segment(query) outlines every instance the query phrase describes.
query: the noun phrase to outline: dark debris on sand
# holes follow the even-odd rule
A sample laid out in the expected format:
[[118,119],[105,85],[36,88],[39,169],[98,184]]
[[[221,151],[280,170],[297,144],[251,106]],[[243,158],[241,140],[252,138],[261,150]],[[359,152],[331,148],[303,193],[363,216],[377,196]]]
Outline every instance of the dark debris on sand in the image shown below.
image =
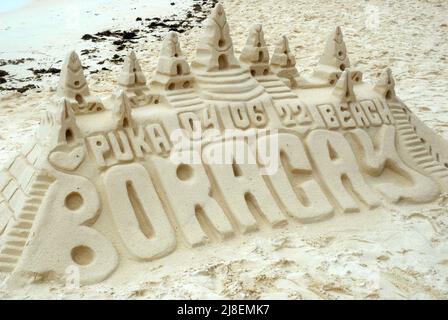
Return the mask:
[[[121,51],[127,48],[131,45],[135,43],[146,34],[152,34],[155,38],[160,39],[161,37],[158,33],[165,31],[175,31],[179,33],[183,33],[191,29],[196,25],[201,22],[207,17],[211,10],[218,2],[218,0],[196,0],[193,6],[186,13],[184,18],[179,18],[176,14],[163,19],[157,17],[153,18],[145,18],[139,17],[135,20],[142,24],[141,29],[125,30],[117,30],[113,31],[109,30],[104,31],[93,34],[86,34],[81,38],[86,41],[99,42],[109,41],[116,46],[116,51]],[[175,5],[174,1],[171,5]]]
[[[115,51],[120,52],[133,46],[138,40],[143,38],[149,34],[158,40],[162,40],[163,33],[169,31],[175,31],[179,33],[183,33],[197,25],[206,19],[212,9],[220,0],[194,0],[194,3],[190,9],[185,12],[167,17],[163,19],[157,17],[153,18],[147,18],[139,17],[135,20],[141,24],[140,28],[128,30],[107,30],[93,34],[84,34],[81,39],[87,41],[95,43],[102,42],[108,42],[115,46]],[[24,79],[17,80],[23,82],[42,79],[43,75],[54,75],[60,73],[60,69],[51,67],[47,69],[44,68],[40,69],[28,68],[33,73],[33,77]],[[120,64],[124,62],[124,58],[117,53],[110,58],[97,62],[97,64],[103,66],[99,69],[90,71],[90,74],[96,73],[102,70],[110,71],[104,64],[107,62],[115,64]],[[6,87],[0,86],[0,91],[10,91],[15,90],[22,93],[28,90],[38,88],[35,84],[29,84],[22,87]],[[30,58],[22,58],[15,60],[0,60],[0,67],[6,65],[15,65],[35,60]],[[95,54],[99,50],[96,48],[81,50],[81,55],[86,55],[90,58],[98,58]],[[6,83],[5,75],[0,74],[0,84]],[[176,4],[173,0],[170,4],[174,6]],[[83,68],[88,70],[88,67]]]
[[34,59],[32,58],[19,58],[21,59],[8,60],[0,59],[0,66],[11,65],[16,65],[26,63],[24,62],[34,61]]
[[22,87],[1,87],[0,85],[0,91],[16,91],[20,93],[23,93],[31,89],[35,89],[39,87],[33,84],[29,84]]
[[34,75],[49,74],[59,74],[61,70],[56,68],[50,67],[52,68],[44,69],[39,69],[29,68],[28,70],[32,71]]
[[9,73],[3,70],[0,70],[0,84],[3,84],[7,82],[5,78],[4,77],[9,75]]

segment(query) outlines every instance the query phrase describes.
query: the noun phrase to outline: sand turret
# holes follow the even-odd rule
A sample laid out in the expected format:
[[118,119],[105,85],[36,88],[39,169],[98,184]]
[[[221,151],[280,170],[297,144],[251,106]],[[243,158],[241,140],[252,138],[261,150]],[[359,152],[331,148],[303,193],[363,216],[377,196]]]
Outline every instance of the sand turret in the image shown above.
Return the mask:
[[[304,87],[319,87],[337,84],[336,83],[345,69],[351,67],[346,47],[340,27],[338,25],[328,38],[322,55],[317,66],[309,78],[302,78],[300,81],[299,86]],[[354,82],[360,82],[362,79],[362,73],[352,68],[351,75]]]
[[298,84],[299,73],[295,66],[296,66],[296,61],[294,56],[291,51],[289,46],[289,42],[286,36],[287,35],[283,35],[276,45],[274,52],[271,59],[270,65],[272,72],[280,78],[291,88],[297,88]]
[[230,35],[229,28],[224,10],[221,4],[217,4],[211,13],[205,24],[204,31],[196,51],[196,57],[192,65],[194,69],[202,72],[207,71],[213,71],[224,70],[239,67],[238,61],[234,55],[233,43]]
[[329,37],[326,44],[324,51],[319,61],[319,65],[325,65],[338,70],[343,71],[350,66],[350,62],[347,53],[346,47],[340,27],[338,26],[335,30]]
[[240,62],[245,65],[249,68],[252,76],[267,75],[270,73],[269,62],[269,52],[265,42],[263,30],[261,25],[257,24],[251,28],[245,47],[244,47],[240,57]]
[[65,98],[67,103],[71,106],[76,113],[83,113],[103,111],[104,107],[100,100],[90,94],[88,84],[84,75],[82,64],[76,52],[72,51],[68,56],[61,69],[61,72],[59,84],[57,91],[57,95],[62,98]]
[[374,87],[374,90],[380,94],[380,95],[388,100],[392,100],[397,99],[395,92],[395,81],[394,79],[390,68],[386,68],[381,74],[377,82]]
[[356,100],[356,97],[353,90],[353,81],[351,72],[349,68],[348,68],[344,70],[344,71],[341,75],[334,88],[332,93],[339,98],[340,98],[341,102],[352,102]]
[[190,71],[190,67],[182,53],[177,33],[173,32],[170,32],[165,39],[162,45],[159,61],[151,82],[151,89],[156,92],[165,91],[172,91],[180,89],[188,89],[193,88],[194,78]]
[[230,36],[229,28],[224,10],[221,4],[217,4],[210,15],[207,21],[196,52],[196,57],[192,64],[192,68],[196,77],[198,86],[201,90],[201,96],[206,99],[210,100],[227,101],[248,101],[259,97],[264,93],[264,89],[251,75],[247,68],[242,68],[239,62],[235,57],[232,40]]
[[240,62],[250,70],[250,73],[266,91],[268,93],[275,99],[279,99],[296,98],[288,86],[290,86],[290,81],[287,79],[278,77],[276,74],[271,71],[269,57],[269,52],[264,37],[264,33],[261,25],[257,24],[251,28],[246,44],[240,57]]
[[118,85],[126,94],[132,101],[137,103],[138,98],[140,97],[149,95],[149,89],[146,85],[147,81],[134,51],[131,51],[126,58],[124,64],[123,68],[118,80]]
[[81,95],[81,97],[89,96],[90,94],[89,88],[86,79],[84,75],[83,68],[79,57],[76,52],[72,51],[69,54],[62,67],[61,72],[59,86],[57,92],[59,96],[64,97],[70,99],[76,99],[76,95]]
[[59,101],[54,110],[46,111],[41,119],[40,128],[38,136],[39,138],[48,142],[52,146],[63,144],[71,144],[81,137],[79,129],[76,123],[76,117],[74,112],[70,103],[66,98],[59,99]]
[[133,122],[132,117],[132,108],[131,103],[124,91],[120,91],[116,96],[114,105],[113,114],[114,119],[117,128],[124,128],[132,126]]

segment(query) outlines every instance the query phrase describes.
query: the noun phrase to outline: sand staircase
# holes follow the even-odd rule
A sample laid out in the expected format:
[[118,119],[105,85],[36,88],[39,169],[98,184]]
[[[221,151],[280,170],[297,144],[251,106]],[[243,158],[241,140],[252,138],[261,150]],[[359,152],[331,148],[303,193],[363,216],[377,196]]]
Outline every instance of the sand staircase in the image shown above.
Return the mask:
[[392,103],[394,102],[388,104],[396,122],[396,126],[400,142],[412,158],[417,166],[425,172],[432,176],[443,183],[448,185],[448,169],[434,158],[430,151],[426,147],[423,139],[417,135],[415,128],[410,124],[410,116],[405,108],[399,103]]
[[222,70],[214,72],[209,72],[202,74],[197,74],[196,77],[202,93],[205,99],[210,100],[235,101],[248,101],[256,98],[260,96],[265,92],[264,88],[257,83],[251,76],[248,71],[242,68],[234,68],[232,69]]
[[282,81],[275,75],[269,75],[265,76],[258,76],[254,78],[264,87],[267,92],[274,100],[293,99],[297,99],[297,97],[286,84]]
[[1,194],[3,199],[1,205],[7,208],[11,215],[9,221],[6,226],[1,239],[2,244],[0,254],[0,272],[9,272],[13,271],[19,260],[25,247],[38,210],[53,179],[43,172],[39,173],[35,166],[40,156],[40,149],[35,143],[25,155],[21,155],[17,156],[8,168],[2,172]]
[[175,108],[179,108],[199,106],[203,106],[203,101],[199,97],[193,88],[189,88],[187,89],[180,89],[173,91],[167,91],[166,96],[169,103]]
[[46,192],[51,184],[52,179],[44,175],[38,175],[35,181],[32,185],[30,194],[24,204],[22,211],[12,221],[4,238],[3,244],[0,254],[0,271],[7,272],[11,272],[15,267],[23,251],[36,215],[38,211]]

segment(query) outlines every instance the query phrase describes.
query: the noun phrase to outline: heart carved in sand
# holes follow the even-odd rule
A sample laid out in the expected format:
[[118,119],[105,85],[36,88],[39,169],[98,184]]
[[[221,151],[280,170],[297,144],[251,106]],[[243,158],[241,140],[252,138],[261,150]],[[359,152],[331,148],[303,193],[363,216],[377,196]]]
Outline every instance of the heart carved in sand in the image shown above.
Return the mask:
[[57,151],[52,152],[49,157],[49,161],[55,166],[61,169],[68,170],[74,170],[81,164],[84,159],[85,155],[84,147],[82,146],[76,148],[69,152]]

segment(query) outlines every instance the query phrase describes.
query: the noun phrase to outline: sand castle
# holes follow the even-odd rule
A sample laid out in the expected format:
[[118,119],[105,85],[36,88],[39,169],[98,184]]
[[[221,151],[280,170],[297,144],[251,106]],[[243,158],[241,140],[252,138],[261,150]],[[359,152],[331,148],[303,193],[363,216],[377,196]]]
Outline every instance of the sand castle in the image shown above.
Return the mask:
[[[239,60],[235,55],[224,10],[218,3],[207,21],[194,60],[190,65],[184,56],[176,33],[170,32],[163,43],[157,68],[148,83],[133,51],[127,57],[115,91],[103,100],[91,95],[78,55],[70,53],[62,69],[57,96],[49,105],[34,139],[0,172],[0,271],[14,276],[62,280],[69,267],[77,266],[82,284],[96,283],[107,279],[128,259],[144,262],[167,256],[181,246],[195,247],[257,231],[262,224],[280,228],[288,223],[316,223],[334,216],[381,206],[387,202],[401,204],[431,202],[448,189],[448,143],[422,124],[395,94],[394,81],[390,69],[386,69],[374,85],[364,82],[361,73],[351,67],[340,27],[333,32],[313,73],[309,75],[299,73],[286,36],[282,36],[270,59],[261,24],[253,26]],[[199,163],[176,163],[170,156],[178,147],[172,137],[179,129],[188,133],[213,131],[216,135],[209,139],[194,139],[202,148]],[[261,175],[263,151],[257,147],[273,137],[277,143],[270,153],[280,160],[270,174]],[[252,154],[255,163],[240,163],[234,148],[225,149],[237,136],[247,134],[242,142]],[[207,161],[224,148],[229,161],[224,164]]]

